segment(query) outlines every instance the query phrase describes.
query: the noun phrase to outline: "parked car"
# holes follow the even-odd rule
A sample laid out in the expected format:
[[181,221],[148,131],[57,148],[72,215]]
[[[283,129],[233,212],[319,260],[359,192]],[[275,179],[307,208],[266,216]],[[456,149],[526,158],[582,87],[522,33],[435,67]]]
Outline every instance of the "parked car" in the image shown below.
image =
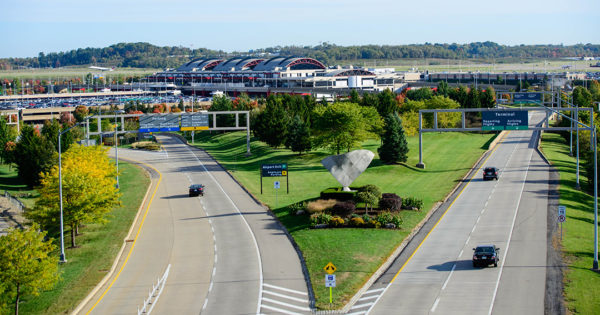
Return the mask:
[[189,197],[190,197],[199,196],[197,195],[203,196],[204,190],[204,186],[200,184],[192,184],[189,188]]
[[496,268],[499,260],[499,248],[494,245],[480,245],[475,248],[473,248],[474,252],[472,260],[474,268],[479,266],[486,267],[492,263]]
[[483,180],[491,180],[493,179],[498,180],[499,173],[499,169],[495,167],[485,167],[483,173]]

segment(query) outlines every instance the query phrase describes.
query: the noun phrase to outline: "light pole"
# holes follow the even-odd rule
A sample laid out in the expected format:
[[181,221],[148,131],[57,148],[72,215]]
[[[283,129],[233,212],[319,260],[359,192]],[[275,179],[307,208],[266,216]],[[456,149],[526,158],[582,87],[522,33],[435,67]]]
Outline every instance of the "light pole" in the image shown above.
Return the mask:
[[60,211],[60,232],[61,244],[60,263],[66,263],[67,261],[65,256],[64,245],[64,232],[63,213],[63,209],[62,186],[62,174],[61,149],[62,151],[61,144],[61,136],[79,124],[77,124],[64,130],[60,132],[59,131],[58,140],[59,166],[59,189]]
[[117,118],[117,114],[121,114],[125,111],[121,110],[116,110],[118,111],[114,111],[115,119],[114,141],[115,154],[116,158],[116,188],[119,189],[119,173],[118,158],[118,154],[117,135],[118,127]]

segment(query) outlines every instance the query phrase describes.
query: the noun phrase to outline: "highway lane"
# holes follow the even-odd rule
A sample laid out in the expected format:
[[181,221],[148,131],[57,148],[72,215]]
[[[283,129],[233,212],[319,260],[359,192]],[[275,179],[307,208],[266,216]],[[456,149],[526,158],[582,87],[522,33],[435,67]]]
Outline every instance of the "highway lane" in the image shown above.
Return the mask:
[[[531,131],[511,131],[489,156],[482,166],[498,166],[502,171],[498,181],[483,181],[481,169],[474,176],[438,223],[389,285],[385,288],[373,286],[373,290],[379,289],[383,294],[374,298],[376,302],[368,314],[504,314],[508,313],[519,314],[543,313],[544,307],[546,256],[546,223],[548,187],[548,167],[535,150]],[[473,247],[480,244],[494,244],[501,248],[500,263],[497,268],[473,268],[471,261]],[[539,122],[544,114],[535,114],[529,118],[532,123]]]
[[[163,176],[133,250],[122,271],[109,289],[103,288],[89,304],[98,302],[92,312],[99,314],[114,314],[134,312],[170,263],[171,269],[164,290],[156,303],[153,311],[159,314],[184,313],[231,314],[280,313],[285,312],[304,313],[309,311],[309,295],[299,259],[289,240],[276,221],[239,186],[222,168],[203,151],[185,145],[176,137],[158,135],[164,150],[160,152],[144,152],[120,149],[118,156],[143,162],[157,169]],[[187,188],[192,182],[206,185],[204,196],[191,198],[187,196]]]

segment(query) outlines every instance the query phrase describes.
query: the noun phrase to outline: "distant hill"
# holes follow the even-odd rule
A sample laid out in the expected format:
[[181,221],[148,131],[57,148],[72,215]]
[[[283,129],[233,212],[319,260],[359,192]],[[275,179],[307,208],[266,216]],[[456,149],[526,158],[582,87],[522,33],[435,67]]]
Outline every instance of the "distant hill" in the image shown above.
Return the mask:
[[82,48],[65,52],[51,53],[45,54],[41,51],[37,57],[27,58],[10,58],[0,59],[0,70],[6,70],[23,67],[55,67],[96,65],[122,67],[149,68],[174,68],[194,58],[207,57],[226,57],[242,55],[255,55],[266,56],[276,54],[290,56],[301,56],[312,57],[331,65],[341,61],[355,60],[416,58],[434,58],[451,59],[466,58],[489,59],[516,58],[520,59],[539,58],[551,59],[565,57],[600,56],[600,45],[590,44],[580,44],[568,46],[558,45],[529,45],[507,46],[491,42],[475,42],[467,44],[439,44],[387,45],[338,46],[334,44],[324,43],[317,46],[295,46],[275,47],[253,50],[246,52],[235,52],[229,53],[204,48],[196,49],[181,47],[161,47],[146,43],[121,43],[102,48]]

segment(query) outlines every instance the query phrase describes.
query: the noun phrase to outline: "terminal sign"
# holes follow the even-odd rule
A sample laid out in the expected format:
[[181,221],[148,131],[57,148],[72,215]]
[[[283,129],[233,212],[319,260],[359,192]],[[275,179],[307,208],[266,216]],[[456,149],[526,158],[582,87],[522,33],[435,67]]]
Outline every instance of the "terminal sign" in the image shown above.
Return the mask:
[[181,120],[181,131],[209,130],[209,114],[195,114],[197,113],[191,114],[183,114]]
[[175,131],[180,131],[179,120],[179,116],[171,114],[155,114],[153,115],[144,115],[139,117],[140,125],[139,132],[152,132]]
[[261,171],[262,177],[276,177],[287,176],[287,163],[281,163],[277,164],[262,164],[261,167]]
[[513,100],[514,103],[541,103],[542,99],[542,93],[514,93]]
[[494,111],[486,111],[482,112],[482,130],[528,130],[528,112],[524,110],[496,110]]

